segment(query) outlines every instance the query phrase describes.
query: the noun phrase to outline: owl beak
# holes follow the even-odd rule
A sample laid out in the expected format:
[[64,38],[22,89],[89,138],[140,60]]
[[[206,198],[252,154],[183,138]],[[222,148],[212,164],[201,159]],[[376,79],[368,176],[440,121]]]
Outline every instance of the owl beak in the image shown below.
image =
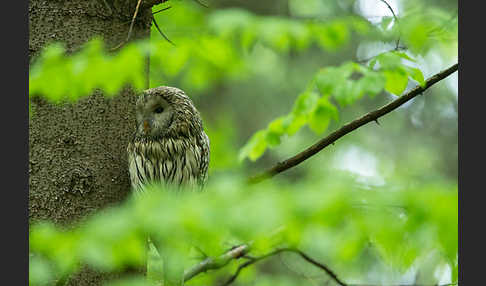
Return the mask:
[[143,123],[143,128],[145,135],[149,134],[150,130],[150,125],[148,121],[149,120],[144,120]]

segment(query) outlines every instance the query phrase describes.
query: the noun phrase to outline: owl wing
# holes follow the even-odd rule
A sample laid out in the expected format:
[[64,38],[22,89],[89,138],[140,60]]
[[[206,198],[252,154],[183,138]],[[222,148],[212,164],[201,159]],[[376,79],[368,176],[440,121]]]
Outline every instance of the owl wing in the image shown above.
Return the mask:
[[202,187],[205,183],[207,179],[208,175],[208,169],[210,157],[210,143],[209,138],[205,132],[203,131],[201,134],[201,139],[200,137],[199,143],[201,150],[201,157],[199,165],[199,185]]
[[133,143],[130,143],[127,149],[128,157],[128,165],[131,184],[133,190],[137,190],[141,188],[143,179],[141,176],[140,172],[139,172],[136,160],[137,155],[134,151]]

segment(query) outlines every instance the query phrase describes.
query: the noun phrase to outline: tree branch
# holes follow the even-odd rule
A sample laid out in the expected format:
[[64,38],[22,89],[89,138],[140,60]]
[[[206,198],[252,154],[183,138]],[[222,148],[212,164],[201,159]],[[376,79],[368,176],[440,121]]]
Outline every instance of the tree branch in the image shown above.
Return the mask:
[[328,146],[347,134],[370,122],[374,121],[397,108],[418,95],[422,94],[426,90],[436,83],[447,77],[458,70],[458,62],[447,69],[427,79],[424,87],[418,86],[407,93],[399,97],[395,100],[382,107],[359,118],[343,126],[326,137],[320,140],[308,148],[294,156],[282,162],[277,163],[275,166],[255,176],[251,177],[248,181],[251,185],[257,183],[272,177],[299,164]]
[[[285,252],[291,252],[299,255],[307,262],[324,271],[333,280],[340,286],[375,286],[371,284],[348,284],[343,281],[327,266],[315,260],[305,253],[298,249],[292,248],[279,248],[267,254],[257,257],[249,257],[245,255],[250,251],[250,246],[246,244],[234,247],[222,255],[217,258],[208,258],[184,272],[184,282],[186,282],[199,274],[211,269],[219,269],[225,267],[231,260],[245,257],[249,259],[249,260],[239,265],[234,274],[221,285],[223,286],[227,286],[233,283],[238,277],[242,270],[256,263],[257,262],[272,256]],[[438,285],[414,285],[397,284],[389,286],[436,286]],[[451,283],[440,285],[439,286],[448,286],[455,285],[458,283]]]
[[[220,269],[227,265],[231,260],[243,257],[249,252],[250,248],[247,244],[243,244],[232,249],[217,258],[208,258],[192,267],[188,270],[184,272],[184,282],[186,282],[197,275],[212,269]],[[300,250],[289,248],[280,248],[269,253],[255,258],[251,257],[249,260],[238,266],[236,272],[222,285],[225,286],[229,285],[234,282],[243,269],[259,261],[283,252],[292,252],[300,255],[303,259],[324,271],[335,281],[342,286],[349,286],[337,277],[337,275],[326,266],[314,260]]]
[[237,246],[233,248],[224,254],[218,257],[214,258],[210,257],[197,264],[184,272],[184,276],[183,281],[185,282],[193,278],[194,276],[212,269],[219,269],[227,265],[231,260],[239,258],[247,254],[250,248],[248,244],[242,244],[244,245]]
[[268,256],[266,256],[264,257],[253,258],[238,266],[237,270],[235,272],[226,282],[222,284],[222,286],[226,286],[229,285],[234,282],[242,270],[247,267],[254,264],[255,263],[266,257]]
[[336,274],[326,266],[323,264],[313,259],[301,251],[297,249],[286,248],[280,250],[284,251],[291,252],[295,253],[299,255],[305,260],[315,266],[327,273],[335,282],[342,286],[348,286],[348,285],[338,278]]

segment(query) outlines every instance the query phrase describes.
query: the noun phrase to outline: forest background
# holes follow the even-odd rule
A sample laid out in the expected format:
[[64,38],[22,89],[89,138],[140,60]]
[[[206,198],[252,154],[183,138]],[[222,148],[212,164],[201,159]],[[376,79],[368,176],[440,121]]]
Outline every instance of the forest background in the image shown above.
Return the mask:
[[[149,284],[186,278],[186,285],[323,285],[443,285],[457,282],[457,125],[457,1],[304,0],[252,1],[115,1],[39,1],[29,1],[29,97],[29,152],[30,284],[35,285],[99,285],[106,283],[121,285]],[[125,149],[134,128],[134,99],[141,90],[162,85],[177,86],[187,93],[201,113],[211,144],[210,178],[205,193],[174,198],[163,191],[138,201],[130,198]],[[145,244],[147,234],[160,242],[173,259],[162,267],[153,261],[146,277],[135,271],[147,262]],[[294,167],[286,161],[322,139],[329,144]],[[342,126],[391,102],[400,102],[396,109],[385,109],[387,114],[371,113],[359,129],[349,130]],[[240,252],[223,257],[233,247]],[[337,129],[339,138],[331,137]],[[275,166],[270,173],[261,173]]]

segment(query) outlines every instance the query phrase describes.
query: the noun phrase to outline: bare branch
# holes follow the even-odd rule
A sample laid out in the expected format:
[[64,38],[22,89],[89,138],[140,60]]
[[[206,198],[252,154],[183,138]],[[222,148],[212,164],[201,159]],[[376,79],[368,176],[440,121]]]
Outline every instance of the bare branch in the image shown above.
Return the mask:
[[[398,19],[394,11],[387,1],[383,0],[379,0],[382,2],[386,5],[391,12],[395,21],[397,24],[398,26]],[[395,49],[398,50],[400,42],[400,38],[401,36],[400,33],[396,42],[396,46]]]
[[395,100],[382,107],[363,116],[343,126],[326,137],[322,139],[298,154],[282,162],[277,163],[275,166],[255,176],[252,177],[247,181],[251,184],[257,183],[272,177],[299,164],[319,152],[345,135],[370,122],[374,121],[392,111],[418,95],[422,94],[426,90],[436,83],[447,77],[458,70],[458,62],[447,69],[427,79],[424,87],[418,86],[407,93],[399,97]]

